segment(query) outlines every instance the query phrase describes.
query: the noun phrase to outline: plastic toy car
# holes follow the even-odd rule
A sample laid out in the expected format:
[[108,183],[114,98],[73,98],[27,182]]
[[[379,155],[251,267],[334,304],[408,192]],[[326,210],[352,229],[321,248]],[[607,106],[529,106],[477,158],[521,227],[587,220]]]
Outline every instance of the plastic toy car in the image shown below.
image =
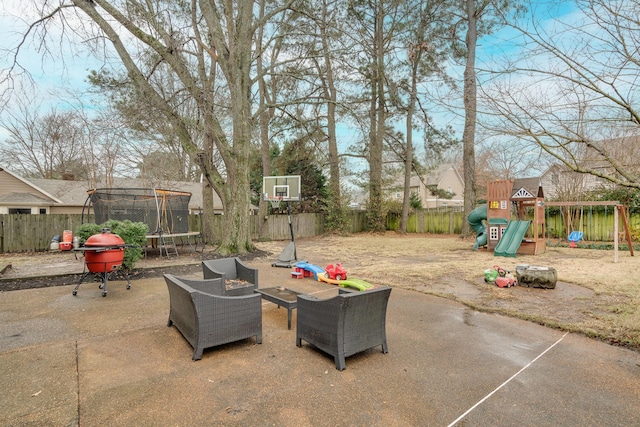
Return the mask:
[[330,279],[337,280],[346,280],[347,278],[347,271],[343,269],[341,263],[337,263],[335,266],[332,264],[327,265],[325,269],[327,275]]
[[510,276],[509,274],[504,277],[498,277],[495,279],[495,283],[498,287],[505,288],[503,287],[509,288],[516,285],[517,283],[516,279],[511,275]]

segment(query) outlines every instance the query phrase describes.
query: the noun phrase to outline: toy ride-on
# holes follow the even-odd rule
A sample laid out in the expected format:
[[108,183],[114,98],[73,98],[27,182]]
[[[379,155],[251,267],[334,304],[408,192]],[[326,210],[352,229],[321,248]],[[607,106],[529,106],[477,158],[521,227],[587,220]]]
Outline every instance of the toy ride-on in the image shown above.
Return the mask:
[[517,281],[515,277],[508,271],[496,265],[492,269],[488,269],[484,271],[484,278],[485,282],[490,283],[495,283],[498,287],[505,288],[509,288],[516,285]]
[[330,264],[326,266],[325,271],[327,274],[328,278],[332,279],[333,280],[346,280],[347,278],[347,271],[343,269],[341,263],[337,263],[336,265]]

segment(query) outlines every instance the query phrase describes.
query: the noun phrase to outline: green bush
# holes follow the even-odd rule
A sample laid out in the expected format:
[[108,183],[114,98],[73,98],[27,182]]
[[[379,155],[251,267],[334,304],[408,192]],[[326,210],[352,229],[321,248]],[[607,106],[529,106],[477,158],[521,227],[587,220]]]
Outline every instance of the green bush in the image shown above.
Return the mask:
[[76,234],[79,238],[79,242],[82,246],[90,236],[101,233],[102,229],[107,228],[113,233],[121,237],[126,245],[131,245],[125,249],[123,264],[124,270],[130,270],[134,268],[136,262],[144,256],[142,248],[146,242],[146,236],[149,230],[148,226],[141,222],[133,222],[129,220],[120,221],[116,220],[110,220],[102,224],[88,223],[83,224],[76,230]]

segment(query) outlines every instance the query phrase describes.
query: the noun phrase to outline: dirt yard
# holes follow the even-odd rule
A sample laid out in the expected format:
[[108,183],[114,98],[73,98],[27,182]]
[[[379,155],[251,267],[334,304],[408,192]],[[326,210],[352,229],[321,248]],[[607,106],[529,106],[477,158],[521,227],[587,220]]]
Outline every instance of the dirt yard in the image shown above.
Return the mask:
[[[519,255],[515,258],[496,257],[486,250],[473,251],[473,239],[464,240],[456,236],[423,235],[387,233],[383,235],[359,234],[346,237],[325,236],[296,240],[298,258],[322,267],[340,262],[350,278],[359,278],[375,284],[406,288],[455,300],[476,309],[524,319],[552,327],[575,332],[640,351],[640,280],[638,256],[632,258],[628,252],[620,251],[615,264],[613,251],[559,247],[548,247],[544,254],[533,256]],[[40,279],[35,277],[54,274],[75,275],[82,273],[84,264],[71,253],[0,256],[0,269],[10,265],[1,276],[0,290],[21,289],[20,282],[47,286],[76,283],[77,276]],[[556,268],[558,275],[557,287],[550,290],[520,287],[502,288],[484,282],[484,270],[495,265],[515,272],[515,266],[524,264]],[[198,273],[200,260],[216,257],[210,247],[203,253],[182,253],[178,258],[164,259],[152,255],[139,262],[132,278],[148,277],[168,272]],[[242,258],[260,269],[269,269],[288,242],[256,242],[258,252]],[[287,269],[281,269],[284,284],[291,279]],[[26,281],[18,279],[31,277]]]

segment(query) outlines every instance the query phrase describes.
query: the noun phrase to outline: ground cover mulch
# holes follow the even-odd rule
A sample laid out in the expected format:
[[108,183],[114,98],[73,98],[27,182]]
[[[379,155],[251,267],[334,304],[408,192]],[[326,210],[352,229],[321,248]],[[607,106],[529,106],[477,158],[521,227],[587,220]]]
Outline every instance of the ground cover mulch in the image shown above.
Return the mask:
[[[84,276],[84,262],[82,257],[69,252],[50,252],[19,254],[13,254],[0,256],[0,268],[6,269],[0,276],[0,291],[10,291],[69,285],[76,285],[81,279],[84,283],[92,281],[101,282],[102,278],[98,275],[88,274]],[[165,274],[172,274],[178,276],[193,276],[202,272],[201,261],[211,259],[222,258],[211,248],[200,252],[181,251],[178,257],[162,257],[154,253],[149,254],[143,259],[137,262],[134,268],[126,273],[130,280],[135,280],[161,277]],[[253,259],[268,256],[264,251],[258,250],[249,254],[239,255],[240,258],[249,262]],[[119,274],[112,273],[114,278],[123,277]]]

